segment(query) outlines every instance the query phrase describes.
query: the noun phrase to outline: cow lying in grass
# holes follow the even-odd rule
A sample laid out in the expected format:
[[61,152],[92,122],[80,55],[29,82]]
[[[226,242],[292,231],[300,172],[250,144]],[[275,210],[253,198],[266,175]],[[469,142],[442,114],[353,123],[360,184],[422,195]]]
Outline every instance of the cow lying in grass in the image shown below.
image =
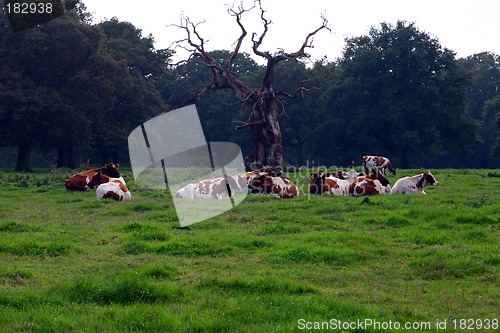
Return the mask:
[[248,179],[248,190],[255,194],[260,193],[268,195],[275,195],[281,198],[287,199],[292,198],[299,196],[299,190],[297,186],[292,182],[286,178],[281,176],[273,176],[266,172],[254,172]]
[[[349,181],[345,179],[341,179],[337,177],[332,176],[330,173],[326,174],[321,170],[317,173],[311,173],[311,178],[309,188],[309,194],[316,195],[320,195],[326,193],[328,194],[348,196]],[[335,174],[340,176],[340,173]]]
[[131,201],[131,194],[124,181],[123,177],[113,178],[106,175],[101,172],[103,171],[98,171],[92,178],[89,182],[88,185],[92,187],[92,188],[97,186],[96,193],[96,199],[103,199],[110,198],[116,201]]
[[391,191],[392,194],[426,194],[423,188],[428,185],[433,186],[437,186],[440,184],[429,171],[424,172],[424,173],[410,177],[405,177],[398,180],[394,185]]
[[93,186],[89,186],[89,182],[96,173],[100,171],[101,173],[110,177],[117,178],[121,176],[118,170],[120,166],[112,162],[107,164],[102,167],[97,169],[93,169],[89,168],[86,170],[71,176],[65,181],[65,187],[69,190],[84,191],[88,191],[93,188]]
[[309,194],[320,195],[324,193],[347,196],[349,195],[354,196],[381,194],[390,194],[389,180],[380,173],[373,171],[371,175],[367,177],[363,173],[359,173],[352,169],[348,173],[339,170],[335,174],[327,173],[321,170],[317,173],[311,173],[311,177],[309,189]]
[[220,199],[233,197],[235,192],[245,189],[247,183],[245,177],[240,175],[229,175],[226,177],[219,177],[191,183],[180,189],[176,193],[176,198],[197,199]]
[[349,185],[349,195],[354,196],[374,195],[381,194],[391,194],[391,189],[390,185],[384,186],[378,179],[374,179],[367,177],[358,177],[354,182]]

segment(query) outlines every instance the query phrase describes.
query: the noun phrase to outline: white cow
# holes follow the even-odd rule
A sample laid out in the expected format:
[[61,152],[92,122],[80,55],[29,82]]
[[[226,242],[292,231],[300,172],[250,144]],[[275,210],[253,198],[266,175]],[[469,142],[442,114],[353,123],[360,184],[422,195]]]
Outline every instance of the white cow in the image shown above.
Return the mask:
[[389,159],[385,157],[381,156],[374,156],[368,155],[362,157],[362,163],[365,174],[369,175],[370,170],[374,170],[378,173],[379,170],[385,175],[387,171],[388,171],[394,175],[396,175],[396,169],[393,168],[391,163]]
[[[180,189],[176,193],[176,198],[199,199],[220,199],[232,197],[235,191],[240,191],[247,188],[247,182],[244,176],[238,175],[228,175],[227,178],[221,177],[199,181],[200,182],[191,183]],[[229,186],[231,193],[228,192],[228,186]]]
[[363,173],[358,173],[356,170],[352,169],[347,172],[346,172],[344,176],[345,178],[349,183],[349,184],[355,181],[356,179],[357,178],[364,175]]
[[433,186],[437,186],[440,184],[429,171],[424,172],[424,173],[410,177],[405,177],[400,179],[396,182],[392,188],[391,193],[394,194],[426,194],[423,188],[428,185]]
[[96,190],[96,199],[104,199],[109,198],[113,199],[117,201],[131,201],[131,194],[128,188],[126,187],[122,177],[117,178],[112,178],[107,182],[99,185]]

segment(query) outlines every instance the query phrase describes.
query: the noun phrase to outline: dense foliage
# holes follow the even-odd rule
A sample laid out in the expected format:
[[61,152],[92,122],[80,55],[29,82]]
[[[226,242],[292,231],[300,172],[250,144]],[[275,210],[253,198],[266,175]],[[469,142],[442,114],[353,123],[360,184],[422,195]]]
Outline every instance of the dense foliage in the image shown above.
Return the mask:
[[129,159],[123,154],[128,134],[137,124],[166,109],[166,105],[155,86],[167,77],[166,67],[171,51],[154,49],[152,36],[143,37],[141,31],[129,23],[121,22],[114,18],[96,25],[86,24],[84,15],[81,20],[78,15],[66,15],[30,30],[13,33],[7,24],[0,24],[0,88],[0,139],[4,146],[18,147],[18,159],[16,169],[22,171],[30,171],[30,153],[33,148],[53,148],[58,154],[57,165],[74,167],[79,165],[73,153],[88,154],[98,159]]
[[[275,89],[295,96],[279,106],[285,160],[292,165],[322,164],[344,166],[358,164],[362,154],[379,154],[387,156],[399,166],[458,167],[498,167],[500,163],[500,56],[487,52],[473,55],[464,59],[456,59],[454,52],[440,45],[439,41],[410,23],[400,21],[393,25],[386,23],[371,28],[368,35],[347,38],[342,57],[335,62],[319,61],[310,66],[293,61],[279,63],[275,77]],[[168,109],[177,108],[210,80],[209,69],[195,62],[168,67],[173,51],[155,49],[153,36],[143,36],[140,29],[114,18],[94,25],[82,3],[78,0],[75,12],[33,29],[12,33],[4,16],[0,15],[0,143],[0,166],[12,166],[12,149],[17,149],[17,169],[26,171],[31,169],[33,151],[48,161],[57,161],[58,166],[76,167],[89,159],[96,164],[112,159],[128,165],[127,137],[130,131],[146,120]],[[237,123],[248,120],[249,108],[240,105],[231,91],[210,91],[196,103],[208,141],[228,141],[240,144],[246,156],[251,149],[249,129],[236,130]],[[251,87],[258,87],[264,69],[247,54],[241,53],[234,62],[234,74]],[[222,62],[232,54],[224,49],[209,53],[216,61]],[[309,92],[295,92],[296,87],[308,88]]]

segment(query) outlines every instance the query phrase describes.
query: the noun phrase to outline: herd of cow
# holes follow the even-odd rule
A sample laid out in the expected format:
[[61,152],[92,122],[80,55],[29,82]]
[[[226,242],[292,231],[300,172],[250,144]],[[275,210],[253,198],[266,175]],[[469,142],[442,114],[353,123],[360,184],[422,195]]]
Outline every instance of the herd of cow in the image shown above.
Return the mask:
[[[388,171],[395,176],[396,172],[388,158],[378,156],[362,156],[363,172],[359,173],[353,169],[346,172],[339,170],[335,173],[327,173],[322,170],[311,174],[308,195],[330,194],[348,196],[359,196],[381,194],[425,194],[424,186],[436,186],[440,184],[429,171],[410,177],[404,177],[396,181],[392,188],[389,181],[385,176]],[[176,192],[176,198],[197,199],[218,199],[230,197],[237,191],[247,190],[254,194],[266,194],[275,195],[281,198],[294,198],[299,196],[299,190],[297,186],[283,175],[281,170],[266,166],[257,170],[247,172],[243,174],[238,174],[190,183]],[[119,201],[131,201],[131,194],[118,170],[120,164],[108,163],[104,167],[96,169],[89,169],[71,176],[65,182],[66,188],[70,190],[87,191],[96,188],[96,199],[110,198]]]

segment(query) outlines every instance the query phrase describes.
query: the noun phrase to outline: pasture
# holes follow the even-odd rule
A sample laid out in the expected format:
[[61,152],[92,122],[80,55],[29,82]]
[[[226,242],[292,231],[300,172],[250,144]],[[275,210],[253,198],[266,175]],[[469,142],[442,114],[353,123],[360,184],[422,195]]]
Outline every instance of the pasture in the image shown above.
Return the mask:
[[[170,196],[164,192],[138,189],[129,170],[125,175],[132,194],[132,202],[97,201],[94,193],[71,192],[64,188],[64,181],[73,171],[38,170],[32,174],[19,174],[4,170],[0,171],[0,331],[9,332],[369,332],[399,331],[386,326],[390,323],[420,323],[425,332],[460,332],[461,320],[475,319],[476,331],[491,332],[498,331],[500,292],[500,170],[430,170],[440,183],[439,187],[426,187],[427,195],[397,195],[361,197],[306,196],[309,172],[289,176],[301,189],[301,197],[289,200],[250,195],[237,207],[212,219],[180,229]],[[339,329],[317,329],[319,324],[364,321],[368,319],[376,321],[387,329],[370,326]],[[398,170],[398,176],[388,176],[392,184],[400,177],[420,173],[424,170]],[[446,321],[446,329],[438,329],[437,323]],[[491,329],[484,329],[488,319]]]

